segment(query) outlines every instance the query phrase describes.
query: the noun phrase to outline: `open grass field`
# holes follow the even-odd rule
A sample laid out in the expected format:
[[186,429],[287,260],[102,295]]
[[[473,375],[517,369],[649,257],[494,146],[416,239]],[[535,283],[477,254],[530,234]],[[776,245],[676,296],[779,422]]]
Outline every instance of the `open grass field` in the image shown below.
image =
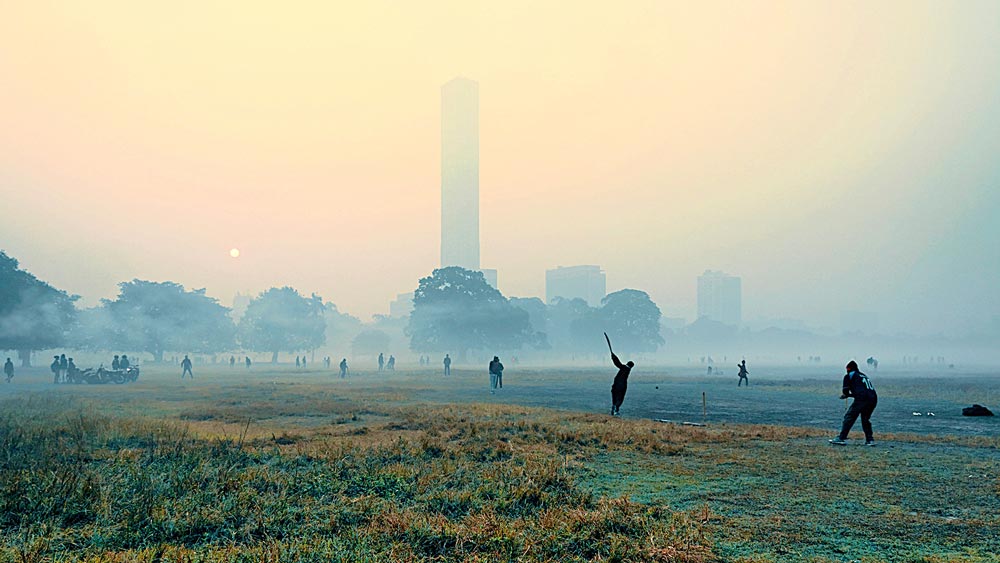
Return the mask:
[[[751,367],[751,389],[737,388],[735,375],[704,377],[698,367],[636,370],[619,420],[605,415],[613,370],[507,368],[504,390],[490,396],[484,373],[459,370],[448,380],[428,368],[383,375],[360,373],[343,380],[329,372],[257,365],[252,371],[196,365],[197,379],[181,381],[173,368],[152,367],[134,385],[53,386],[43,369],[18,375],[13,384],[0,385],[0,561],[733,561],[1000,562],[1000,431],[995,419],[962,419],[959,407],[1000,397],[1000,376],[987,370],[873,374],[881,400],[874,418],[878,448],[828,446],[843,408],[837,370]],[[706,427],[656,422],[652,418],[702,422],[701,392],[709,398]]]

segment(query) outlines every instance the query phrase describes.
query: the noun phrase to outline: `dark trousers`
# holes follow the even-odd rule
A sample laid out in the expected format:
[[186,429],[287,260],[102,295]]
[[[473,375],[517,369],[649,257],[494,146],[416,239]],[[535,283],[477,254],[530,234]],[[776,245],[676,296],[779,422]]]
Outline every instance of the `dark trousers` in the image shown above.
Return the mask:
[[450,365],[446,365],[444,368],[444,375],[446,376],[450,375],[451,371]]
[[843,420],[843,424],[840,436],[841,439],[847,439],[849,433],[856,420],[860,415],[862,427],[867,441],[873,441],[873,431],[870,418],[877,405],[877,396],[867,399],[861,399],[855,398],[853,402],[845,414]]
[[618,412],[624,400],[626,389],[612,388],[611,392],[612,396],[613,411]]
[[739,376],[738,387],[740,387],[741,386],[743,381],[746,380],[747,386],[749,386],[749,380],[747,376],[741,375]]
[[189,374],[192,379],[193,377],[193,373],[191,369],[192,368],[184,367],[182,373],[182,378],[186,377],[184,376]]

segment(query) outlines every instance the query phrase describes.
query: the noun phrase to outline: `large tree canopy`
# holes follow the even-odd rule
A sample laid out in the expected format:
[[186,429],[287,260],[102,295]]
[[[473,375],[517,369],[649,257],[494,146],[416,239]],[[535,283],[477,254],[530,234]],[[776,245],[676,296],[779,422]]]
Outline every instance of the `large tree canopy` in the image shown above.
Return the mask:
[[216,353],[231,349],[234,345],[235,326],[228,314],[229,310],[207,295],[204,289],[186,290],[182,285],[172,282],[152,282],[137,279],[119,284],[120,292],[116,300],[103,300],[102,311],[90,311],[84,318],[90,322],[101,324],[95,329],[82,326],[81,331],[88,346],[100,349],[138,350],[151,353],[157,361],[162,361],[164,352]]
[[414,295],[414,308],[406,331],[411,339],[410,346],[413,351],[453,353],[463,358],[467,350],[486,350],[490,352],[517,349],[527,344],[538,344],[540,336],[532,329],[527,312],[514,306],[497,290],[487,283],[482,273],[458,267],[435,269],[431,276],[421,279]]
[[[616,349],[624,353],[654,352],[665,343],[660,333],[661,311],[645,292],[632,289],[625,289],[608,295],[602,301],[602,305],[596,312],[598,324],[613,337]],[[595,339],[599,339],[602,335],[598,332]]]
[[327,310],[321,297],[315,294],[305,297],[292,287],[270,288],[250,302],[239,325],[239,335],[241,343],[245,348],[258,352],[272,352],[272,362],[276,363],[279,352],[284,351],[289,353],[313,350],[324,344],[327,320],[326,316]]
[[55,288],[26,271],[20,269],[17,260],[0,251],[0,350],[17,350],[23,366],[30,365],[30,354],[32,350],[48,349],[63,345],[75,318],[74,302],[77,298]]

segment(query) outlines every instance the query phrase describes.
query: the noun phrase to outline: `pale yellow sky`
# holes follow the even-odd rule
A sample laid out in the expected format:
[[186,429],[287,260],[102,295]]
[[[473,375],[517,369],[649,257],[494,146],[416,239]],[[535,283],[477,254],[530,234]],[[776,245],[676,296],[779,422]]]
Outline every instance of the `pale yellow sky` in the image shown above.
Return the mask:
[[[795,317],[828,324],[843,309],[880,311],[888,326],[923,330],[959,326],[970,316],[1000,314],[997,195],[1000,112],[1000,4],[992,2],[720,2],[694,3],[258,2],[0,2],[0,203],[0,245],[42,278],[92,301],[114,294],[116,282],[137,277],[204,287],[228,304],[233,292],[286,284],[317,293],[360,316],[386,311],[388,301],[437,266],[439,246],[439,87],[459,74],[480,81],[482,258],[484,266],[499,268],[501,291],[514,296],[543,295],[546,267],[594,262],[607,268],[610,291],[630,286],[648,291],[668,316],[694,316],[695,276],[708,267],[744,277],[744,316]],[[231,246],[243,250],[238,261],[227,256]]]

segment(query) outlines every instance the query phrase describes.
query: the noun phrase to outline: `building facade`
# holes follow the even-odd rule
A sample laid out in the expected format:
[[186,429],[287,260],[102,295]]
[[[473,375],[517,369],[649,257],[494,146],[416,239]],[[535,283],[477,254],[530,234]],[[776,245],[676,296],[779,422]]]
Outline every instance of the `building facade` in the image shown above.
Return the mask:
[[706,270],[698,279],[697,304],[699,318],[705,317],[723,324],[737,326],[741,324],[742,316],[741,277],[732,276],[720,271]]
[[459,76],[442,86],[441,95],[441,267],[458,266],[473,270],[480,270],[479,211],[479,124],[478,83]]
[[600,306],[603,299],[606,295],[606,273],[597,265],[582,265],[569,267],[559,267],[546,271],[546,302],[551,304],[556,297],[571,299],[576,298],[584,299],[591,307]]

